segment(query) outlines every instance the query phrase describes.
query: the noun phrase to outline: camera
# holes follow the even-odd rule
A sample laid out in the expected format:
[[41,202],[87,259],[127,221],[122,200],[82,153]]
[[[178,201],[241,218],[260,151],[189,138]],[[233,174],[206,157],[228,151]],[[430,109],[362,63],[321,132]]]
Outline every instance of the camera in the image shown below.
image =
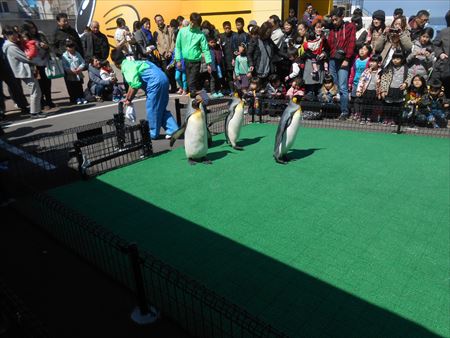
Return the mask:
[[401,29],[397,28],[390,28],[389,31],[390,33],[395,34],[399,34],[401,33]]

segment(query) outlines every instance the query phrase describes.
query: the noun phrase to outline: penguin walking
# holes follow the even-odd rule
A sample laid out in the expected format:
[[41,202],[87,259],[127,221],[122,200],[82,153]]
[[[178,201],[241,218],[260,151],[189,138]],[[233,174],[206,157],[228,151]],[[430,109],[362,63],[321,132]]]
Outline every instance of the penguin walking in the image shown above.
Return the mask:
[[211,164],[213,163],[206,157],[208,149],[208,145],[210,137],[210,134],[206,124],[206,116],[205,109],[201,100],[193,99],[190,104],[188,110],[183,126],[172,135],[170,142],[171,147],[179,137],[184,133],[185,135],[184,139],[185,153],[189,164],[194,165],[198,163]]
[[225,123],[225,134],[227,143],[231,145],[235,150],[243,150],[244,148],[236,145],[239,138],[240,131],[243,124],[244,118],[244,101],[239,98],[240,97],[235,96],[230,103],[228,109],[229,112],[226,118]]
[[284,111],[281,118],[277,131],[275,141],[274,152],[273,156],[274,156],[276,162],[282,164],[286,164],[289,160],[287,153],[293,144],[295,140],[300,124],[302,111],[300,104],[300,98],[294,97]]

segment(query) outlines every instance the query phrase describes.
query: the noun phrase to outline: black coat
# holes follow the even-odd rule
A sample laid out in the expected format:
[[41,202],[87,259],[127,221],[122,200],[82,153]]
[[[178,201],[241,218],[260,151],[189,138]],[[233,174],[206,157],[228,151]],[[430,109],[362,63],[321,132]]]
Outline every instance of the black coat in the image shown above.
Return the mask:
[[234,69],[232,62],[235,56],[234,53],[238,48],[238,35],[234,32],[230,32],[232,33],[228,36],[224,33],[220,34],[220,41],[224,57],[223,59],[225,67],[225,69],[230,70]]
[[83,47],[85,60],[94,56],[101,60],[106,60],[109,56],[109,52],[110,48],[107,36],[100,32],[96,34],[90,32],[85,34],[81,38],[81,42]]
[[[252,38],[248,46],[247,56],[250,67],[254,66],[254,72],[256,75],[256,72],[260,63],[261,57],[261,51],[259,47],[259,38]],[[276,64],[288,56],[282,53],[271,39],[268,39],[263,41],[265,47],[272,56],[270,63],[270,73],[276,73]]]
[[57,28],[54,34],[54,44],[53,44],[55,52],[57,56],[61,57],[66,50],[66,41],[69,40],[73,41],[75,44],[76,51],[80,53],[84,58],[84,51],[82,45],[81,40],[77,32],[73,28],[69,26],[68,28],[64,29]]

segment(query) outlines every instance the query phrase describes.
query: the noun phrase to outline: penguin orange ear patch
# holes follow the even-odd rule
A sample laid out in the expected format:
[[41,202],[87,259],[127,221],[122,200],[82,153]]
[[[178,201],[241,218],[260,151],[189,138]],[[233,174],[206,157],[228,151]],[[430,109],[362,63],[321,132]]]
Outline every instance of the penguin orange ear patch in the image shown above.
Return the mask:
[[295,97],[291,100],[295,103],[297,103],[297,98]]

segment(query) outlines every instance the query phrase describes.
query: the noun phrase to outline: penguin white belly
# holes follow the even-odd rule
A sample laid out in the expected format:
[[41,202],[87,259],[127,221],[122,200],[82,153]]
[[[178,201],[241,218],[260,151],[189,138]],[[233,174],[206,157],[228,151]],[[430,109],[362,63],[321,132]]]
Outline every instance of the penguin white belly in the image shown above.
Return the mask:
[[208,148],[207,143],[207,131],[206,127],[205,122],[202,115],[198,113],[191,115],[188,121],[185,132],[185,151],[187,158],[198,159],[206,156]]
[[236,146],[236,142],[238,141],[241,129],[243,122],[244,114],[244,110],[242,109],[236,109],[232,119],[229,121],[227,129],[228,135],[228,137],[232,146]]
[[299,129],[301,118],[301,116],[300,111],[296,111],[293,116],[290,124],[284,134],[280,146],[280,153],[281,155],[285,155],[289,150],[292,146],[295,141]]

